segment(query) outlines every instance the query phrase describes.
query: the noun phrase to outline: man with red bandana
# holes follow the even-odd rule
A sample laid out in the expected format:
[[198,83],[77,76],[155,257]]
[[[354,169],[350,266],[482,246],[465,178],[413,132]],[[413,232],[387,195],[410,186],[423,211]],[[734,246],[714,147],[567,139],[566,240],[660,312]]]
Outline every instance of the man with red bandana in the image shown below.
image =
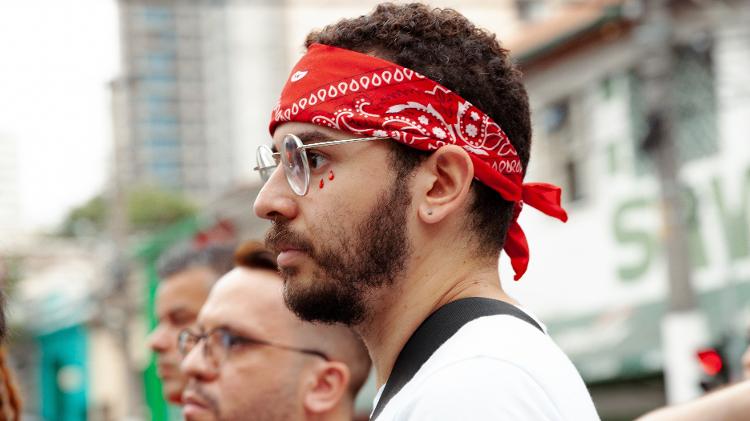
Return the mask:
[[266,182],[255,203],[255,214],[274,222],[265,242],[274,250],[285,284],[285,303],[304,320],[352,325],[363,337],[376,369],[379,389],[371,419],[385,420],[590,420],[599,418],[586,388],[574,366],[547,334],[542,324],[501,289],[497,266],[501,249],[509,256],[518,281],[529,263],[529,246],[517,219],[524,204],[565,222],[567,215],[560,205],[560,188],[544,183],[522,183],[529,156],[531,131],[528,100],[519,74],[493,35],[476,27],[456,11],[417,4],[381,4],[372,14],[339,22],[307,36],[307,52],[292,70],[271,118],[272,147],[259,147],[256,168]]

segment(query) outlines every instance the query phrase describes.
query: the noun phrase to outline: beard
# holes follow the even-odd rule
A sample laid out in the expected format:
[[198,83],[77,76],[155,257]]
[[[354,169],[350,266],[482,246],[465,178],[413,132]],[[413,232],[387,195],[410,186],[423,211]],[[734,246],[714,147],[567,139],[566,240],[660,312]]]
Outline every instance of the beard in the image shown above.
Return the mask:
[[[254,392],[246,394],[239,398],[235,396],[222,402],[214,395],[204,390],[202,382],[191,379],[186,389],[202,398],[208,412],[208,416],[198,417],[185,417],[185,421],[202,421],[207,419],[213,421],[242,421],[246,420],[283,421],[298,419],[295,412],[298,408],[296,392],[297,382],[302,372],[298,370],[293,375],[284,373],[280,378],[280,382],[273,387],[265,387],[260,391],[251,384],[244,385]],[[287,371],[292,367],[286,367]]]
[[[277,245],[291,246],[306,253],[316,266],[308,282],[293,281],[300,274],[296,268],[281,268],[281,274],[284,279],[284,299],[287,306],[303,320],[327,323],[340,323],[350,326],[360,324],[367,316],[368,304],[376,290],[392,285],[403,272],[411,252],[407,237],[406,219],[407,211],[411,203],[406,179],[398,176],[389,192],[385,191],[379,197],[373,210],[349,232],[332,221],[327,221],[326,230],[314,227],[309,231],[322,234],[317,237],[320,244],[315,244],[309,239],[290,230],[287,222],[275,221],[266,238],[266,245],[273,250],[278,251]],[[330,238],[324,238],[322,233],[330,233]]]

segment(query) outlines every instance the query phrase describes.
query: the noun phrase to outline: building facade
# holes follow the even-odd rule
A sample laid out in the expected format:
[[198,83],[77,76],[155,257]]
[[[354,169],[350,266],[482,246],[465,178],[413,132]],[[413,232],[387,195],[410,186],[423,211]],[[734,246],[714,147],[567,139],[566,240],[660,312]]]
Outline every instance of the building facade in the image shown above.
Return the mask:
[[[562,186],[570,220],[566,225],[547,221],[530,212],[522,216],[533,254],[528,274],[521,283],[504,282],[504,287],[547,321],[553,338],[568,352],[590,387],[602,416],[613,419],[630,419],[665,402],[662,374],[665,362],[660,323],[668,308],[669,293],[660,186],[652,155],[643,145],[647,126],[643,79],[638,71],[645,57],[637,25],[642,17],[621,2],[596,2],[569,10],[523,32],[510,45],[523,68],[533,110],[534,141],[528,179],[550,181]],[[750,16],[747,1],[691,5],[673,10],[675,33],[672,51],[674,59],[670,99],[674,109],[673,130],[679,164],[681,216],[687,228],[689,260],[699,311],[707,318],[709,333],[705,347],[728,339],[727,361],[737,379],[740,353],[746,345],[750,311],[750,215],[747,204],[750,191],[750,146],[747,135],[750,125],[750,97],[746,88],[750,80],[742,68],[750,63]]]
[[231,135],[226,20],[225,2],[139,1],[121,0],[119,4],[120,28],[122,51],[122,75],[113,85],[115,97],[124,99],[115,109],[115,121],[123,122],[118,126],[128,129],[116,134],[117,167],[124,185],[153,184],[164,188],[183,191],[200,203],[229,186],[233,178]]
[[21,198],[19,174],[19,153],[15,139],[8,134],[0,133],[0,252],[5,248],[10,246],[11,239],[20,233],[21,219]]

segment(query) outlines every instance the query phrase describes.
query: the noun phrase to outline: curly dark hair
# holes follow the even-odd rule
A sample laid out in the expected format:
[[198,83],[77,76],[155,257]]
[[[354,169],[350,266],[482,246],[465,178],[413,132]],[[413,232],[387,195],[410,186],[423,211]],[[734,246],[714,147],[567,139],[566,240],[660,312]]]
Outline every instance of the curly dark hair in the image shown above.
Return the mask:
[[[522,82],[522,76],[509,59],[508,51],[501,47],[494,34],[477,27],[454,9],[440,9],[417,3],[401,5],[385,3],[377,6],[371,14],[341,21],[309,34],[305,42],[306,48],[315,42],[377,56],[416,71],[452,90],[485,112],[504,129],[518,153],[525,171],[529,159],[531,136],[530,113],[527,94]],[[473,198],[467,222],[481,244],[489,247],[483,249],[494,255],[502,248],[513,212],[513,203],[505,200],[496,192],[475,179],[472,184]],[[427,154],[392,141],[393,163],[399,175],[409,174],[426,158]]]

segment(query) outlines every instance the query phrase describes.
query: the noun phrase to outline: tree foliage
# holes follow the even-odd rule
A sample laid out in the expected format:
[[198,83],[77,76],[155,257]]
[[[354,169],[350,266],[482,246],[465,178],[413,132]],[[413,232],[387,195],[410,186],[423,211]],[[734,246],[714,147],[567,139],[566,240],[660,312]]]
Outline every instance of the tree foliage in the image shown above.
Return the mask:
[[[179,193],[165,190],[150,186],[140,186],[131,190],[127,196],[127,216],[129,231],[133,233],[146,232],[157,230],[187,217],[195,215],[197,208],[192,202]],[[61,226],[59,232],[63,236],[72,237],[98,234],[105,230],[108,222],[110,204],[103,194],[98,194],[81,205],[74,208],[68,213]]]
[[150,231],[164,227],[196,213],[197,209],[190,201],[183,196],[175,192],[166,191],[151,187],[144,187],[135,190],[129,195],[128,206],[128,217],[130,225],[135,231]]
[[60,229],[60,234],[67,237],[71,237],[100,232],[104,229],[108,212],[106,202],[102,194],[93,197],[83,204],[72,209],[65,218]]

